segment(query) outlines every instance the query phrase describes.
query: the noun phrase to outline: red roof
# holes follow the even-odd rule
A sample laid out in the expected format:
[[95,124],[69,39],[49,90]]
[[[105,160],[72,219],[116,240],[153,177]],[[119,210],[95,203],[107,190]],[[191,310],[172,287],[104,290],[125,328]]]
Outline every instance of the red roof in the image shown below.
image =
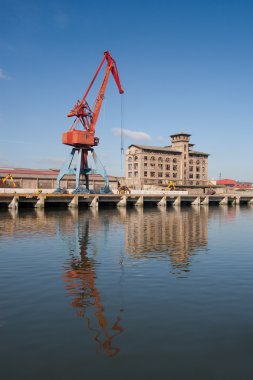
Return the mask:
[[222,180],[217,180],[216,183],[218,185],[229,185],[233,186],[237,184],[237,181],[236,180],[228,179],[220,179]]

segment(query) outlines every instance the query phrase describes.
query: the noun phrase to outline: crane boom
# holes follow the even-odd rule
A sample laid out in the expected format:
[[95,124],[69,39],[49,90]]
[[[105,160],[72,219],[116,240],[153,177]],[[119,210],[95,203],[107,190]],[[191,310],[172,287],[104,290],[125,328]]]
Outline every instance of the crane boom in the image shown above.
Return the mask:
[[[68,114],[67,116],[76,118],[73,123],[68,132],[63,133],[62,143],[64,144],[79,148],[91,148],[99,143],[99,138],[94,137],[96,125],[100,112],[104,98],[105,91],[107,86],[110,74],[112,73],[120,94],[124,93],[121,85],[116,63],[108,51],[106,51],[82,99],[77,101],[72,110]],[[102,67],[105,61],[107,61],[106,71],[93,108],[90,107],[86,99]],[[76,128],[80,121],[84,130],[77,130]]]

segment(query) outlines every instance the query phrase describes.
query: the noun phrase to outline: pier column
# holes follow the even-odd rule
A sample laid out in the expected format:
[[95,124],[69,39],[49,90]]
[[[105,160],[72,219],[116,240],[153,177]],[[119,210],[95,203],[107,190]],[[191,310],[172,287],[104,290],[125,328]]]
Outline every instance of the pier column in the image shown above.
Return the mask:
[[201,205],[207,205],[208,207],[209,203],[209,196],[206,196],[202,202],[201,201]]
[[176,198],[173,203],[173,206],[181,206],[181,196],[180,196],[176,197]]
[[228,205],[228,198],[226,195],[219,203],[219,205]]
[[253,198],[251,198],[248,203],[249,205],[253,205]]
[[157,204],[157,206],[166,207],[167,202],[166,199],[167,201],[166,195],[164,196],[163,197]]
[[124,197],[123,195],[118,203],[117,202],[117,207],[126,207],[127,203],[127,198],[125,194]]
[[235,198],[233,202],[232,201],[233,205],[240,205],[240,198],[242,197],[238,196],[236,197]]
[[45,204],[45,197],[46,199],[45,195],[40,194],[37,198],[38,199],[35,205],[33,206],[36,208],[44,208]]
[[92,201],[89,205],[89,207],[99,208],[98,207],[98,196],[95,196]]
[[18,209],[19,199],[19,197],[15,195],[12,200],[8,206],[9,209]]
[[75,194],[71,201],[68,205],[68,207],[78,208],[79,199],[80,198],[76,195]]
[[135,206],[142,207],[143,207],[144,201],[143,200],[143,196],[140,196],[138,200],[136,201]]
[[200,196],[196,197],[196,199],[190,204],[193,205],[200,205]]

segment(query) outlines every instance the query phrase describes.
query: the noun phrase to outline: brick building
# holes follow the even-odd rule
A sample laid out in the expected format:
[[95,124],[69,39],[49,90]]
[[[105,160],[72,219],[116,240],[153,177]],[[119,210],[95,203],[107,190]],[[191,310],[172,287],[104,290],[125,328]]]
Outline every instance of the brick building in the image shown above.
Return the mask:
[[199,151],[193,150],[194,144],[190,143],[190,134],[183,132],[171,135],[171,145],[163,147],[151,146],[146,146],[133,144],[129,146],[126,152],[126,182],[130,187],[137,188],[143,188],[153,186],[167,185],[170,181],[174,181],[177,185],[206,185],[208,178],[208,158],[209,154]]

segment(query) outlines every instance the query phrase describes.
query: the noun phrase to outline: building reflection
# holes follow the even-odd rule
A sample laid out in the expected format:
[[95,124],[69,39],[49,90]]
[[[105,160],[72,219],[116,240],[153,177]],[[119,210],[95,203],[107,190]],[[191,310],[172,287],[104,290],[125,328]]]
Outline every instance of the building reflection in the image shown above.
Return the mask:
[[[88,251],[90,228],[94,233],[100,222],[99,218],[89,219],[89,216],[81,219],[77,217],[75,221],[75,243],[77,243],[76,250],[70,243],[69,257],[64,266],[64,279],[68,297],[71,297],[70,305],[76,310],[76,315],[82,318],[86,321],[88,329],[92,332],[97,348],[97,352],[102,352],[109,357],[114,357],[120,352],[120,348],[114,344],[114,338],[123,332],[123,328],[121,325],[121,317],[123,309],[119,310],[115,318],[112,323],[106,316],[106,310],[103,304],[100,290],[96,280],[97,276],[96,272],[99,265],[94,258],[95,254],[93,246],[93,254],[89,258]],[[73,240],[73,234],[69,237]],[[73,210],[77,213],[79,211]]]
[[126,252],[139,258],[146,257],[155,257],[154,253],[158,252],[157,257],[161,254],[165,254],[169,256],[172,266],[178,269],[187,270],[189,265],[191,256],[199,249],[205,248],[208,243],[208,227],[209,207],[193,207],[189,208],[172,207],[167,210],[155,210],[147,213],[145,209],[137,209],[129,214],[126,226]]

